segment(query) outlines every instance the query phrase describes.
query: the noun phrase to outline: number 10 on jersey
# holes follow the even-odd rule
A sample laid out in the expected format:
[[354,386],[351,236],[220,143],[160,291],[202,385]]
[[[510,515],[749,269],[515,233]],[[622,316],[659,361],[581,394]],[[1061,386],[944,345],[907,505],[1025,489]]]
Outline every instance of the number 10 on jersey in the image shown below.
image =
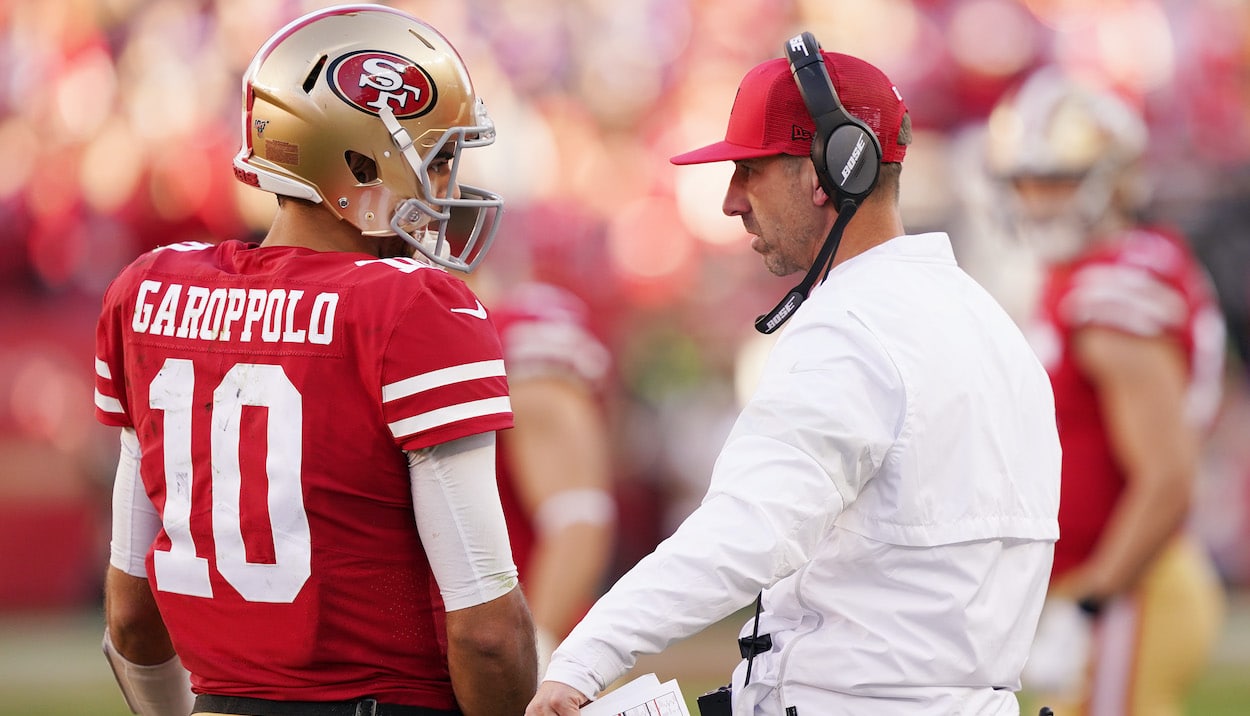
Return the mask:
[[[245,599],[253,602],[292,603],[311,574],[311,539],[301,486],[302,426],[302,397],[280,365],[236,363],[214,389],[210,416],[211,464],[199,474],[211,476],[211,522],[217,572]],[[192,360],[169,358],[149,386],[149,408],[163,413],[164,474],[167,494],[161,519],[171,547],[154,552],[155,583],[158,590],[193,596],[213,598],[208,559],[197,556],[196,539],[191,529],[193,465],[191,443],[193,419],[206,419],[194,410],[195,369]],[[240,502],[242,483],[240,456],[243,410],[246,405],[268,409],[264,466],[268,484],[267,506],[275,557],[273,564],[249,562],[245,551]]]

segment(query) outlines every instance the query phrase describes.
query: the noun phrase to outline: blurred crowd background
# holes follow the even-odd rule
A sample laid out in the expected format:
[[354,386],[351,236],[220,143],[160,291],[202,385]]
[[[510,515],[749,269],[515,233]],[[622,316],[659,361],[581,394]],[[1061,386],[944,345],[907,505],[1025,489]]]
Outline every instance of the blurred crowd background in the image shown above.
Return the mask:
[[[751,251],[740,223],[719,213],[731,165],[673,168],[668,156],[721,138],[737,83],[750,66],[781,53],[785,37],[810,29],[826,48],[856,54],[885,69],[910,107],[916,135],[903,171],[904,214],[910,231],[949,230],[962,262],[1017,315],[1025,316],[1036,271],[1028,256],[1002,237],[994,185],[980,166],[980,137],[988,111],[1003,91],[1039,65],[1054,63],[1114,85],[1146,115],[1153,134],[1146,165],[1154,181],[1153,213],[1187,232],[1216,282],[1230,327],[1227,405],[1210,446],[1195,523],[1231,586],[1250,584],[1250,403],[1246,386],[1250,331],[1250,0],[392,0],[440,29],[458,47],[499,129],[497,145],[465,153],[465,180],[505,194],[508,214],[486,269],[488,281],[544,280],[572,289],[593,308],[596,331],[615,355],[614,379],[606,399],[613,431],[621,528],[615,573],[623,571],[669,532],[697,501],[765,343],[752,322],[790,288],[792,280],[771,278]],[[240,76],[265,37],[302,12],[335,3],[309,0],[0,0],[0,513],[0,612],[96,606],[107,549],[109,494],[117,448],[115,432],[95,424],[92,410],[94,325],[102,291],[122,266],[147,249],[177,241],[262,237],[274,210],[273,197],[235,182],[230,165],[240,137]]]

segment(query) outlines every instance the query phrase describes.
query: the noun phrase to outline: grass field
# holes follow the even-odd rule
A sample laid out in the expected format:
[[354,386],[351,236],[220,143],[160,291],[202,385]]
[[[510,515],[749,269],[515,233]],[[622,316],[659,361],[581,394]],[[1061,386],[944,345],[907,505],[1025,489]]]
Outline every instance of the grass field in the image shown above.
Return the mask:
[[[76,614],[0,616],[0,716],[125,716],[129,715],[99,649],[102,622],[96,612]],[[1242,594],[1232,599],[1230,617],[1214,663],[1191,697],[1188,712],[1192,716],[1250,716],[1250,594]],[[725,682],[736,660],[735,632],[745,617],[745,612],[716,625],[696,637],[674,645],[662,654],[643,658],[627,678],[653,671],[663,680],[677,678],[694,715],[694,697]]]

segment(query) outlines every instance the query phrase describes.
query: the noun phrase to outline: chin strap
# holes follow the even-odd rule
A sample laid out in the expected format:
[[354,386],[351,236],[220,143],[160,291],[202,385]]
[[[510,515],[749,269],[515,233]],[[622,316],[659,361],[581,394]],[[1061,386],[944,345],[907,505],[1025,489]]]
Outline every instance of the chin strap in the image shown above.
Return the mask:
[[413,140],[405,128],[399,123],[391,109],[387,106],[378,110],[378,115],[388,131],[393,141],[415,172],[419,172],[422,162],[420,155],[416,150]]

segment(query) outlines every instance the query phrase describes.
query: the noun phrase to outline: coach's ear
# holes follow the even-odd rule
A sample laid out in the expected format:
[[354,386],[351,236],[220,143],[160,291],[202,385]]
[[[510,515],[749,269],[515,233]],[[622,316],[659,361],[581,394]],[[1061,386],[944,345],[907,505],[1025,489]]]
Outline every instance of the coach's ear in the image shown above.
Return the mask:
[[818,207],[822,207],[833,202],[823,188],[813,165],[808,161],[806,170],[810,184],[813,204]]

